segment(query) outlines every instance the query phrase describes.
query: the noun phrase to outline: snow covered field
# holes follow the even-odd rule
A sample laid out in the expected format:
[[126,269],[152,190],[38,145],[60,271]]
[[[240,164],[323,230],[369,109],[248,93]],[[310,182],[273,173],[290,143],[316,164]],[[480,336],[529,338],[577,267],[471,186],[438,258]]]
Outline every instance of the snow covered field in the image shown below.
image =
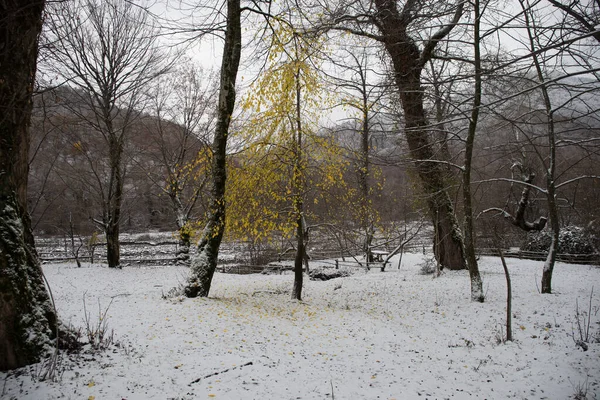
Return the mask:
[[84,327],[83,297],[93,323],[99,308],[108,310],[108,326],[114,330],[114,340],[120,344],[102,353],[73,356],[62,361],[60,381],[38,381],[39,365],[0,375],[0,398],[5,399],[455,399],[567,399],[587,391],[587,399],[600,398],[600,343],[590,343],[586,353],[575,345],[572,335],[577,298],[581,311],[587,311],[591,289],[595,286],[591,332],[596,336],[600,328],[600,267],[560,264],[556,265],[553,283],[554,295],[539,295],[536,286],[541,277],[542,262],[508,259],[513,285],[514,343],[497,344],[505,319],[506,284],[499,258],[482,258],[480,262],[486,295],[485,304],[470,303],[468,272],[446,272],[439,278],[419,274],[422,255],[406,254],[399,270],[361,272],[351,277],[321,282],[305,280],[304,302],[289,300],[293,277],[289,275],[215,275],[210,299],[162,299],[161,295],[184,280],[185,269],[178,267],[133,267],[117,270],[85,265],[79,269],[73,264],[57,264],[44,266],[62,320],[76,327]]

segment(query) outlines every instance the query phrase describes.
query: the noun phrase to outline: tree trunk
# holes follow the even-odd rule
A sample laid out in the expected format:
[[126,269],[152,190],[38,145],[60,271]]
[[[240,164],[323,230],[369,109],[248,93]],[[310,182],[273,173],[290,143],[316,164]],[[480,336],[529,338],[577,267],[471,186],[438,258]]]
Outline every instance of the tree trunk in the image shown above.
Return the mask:
[[119,224],[109,223],[106,228],[105,232],[107,244],[107,260],[109,268],[120,268],[120,254],[119,231]]
[[555,180],[556,158],[556,138],[554,120],[554,113],[544,71],[539,58],[536,52],[536,41],[535,22],[532,17],[532,12],[524,2],[520,0],[520,4],[522,8],[528,35],[532,60],[534,64],[540,86],[539,87],[544,101],[544,110],[546,113],[546,119],[545,123],[547,131],[548,151],[547,157],[541,157],[542,162],[546,168],[546,193],[548,204],[549,221],[552,231],[552,239],[547,258],[544,264],[542,278],[542,293],[549,294],[552,292],[551,283],[553,270],[556,260],[559,247],[559,239],[560,227],[558,217],[558,207],[556,201],[556,187]]
[[11,1],[0,3],[0,76],[0,370],[14,369],[37,361],[50,350],[56,335],[58,322],[44,283],[41,267],[34,246],[29,217],[26,211],[29,137],[28,133],[32,104],[31,98],[36,70],[38,39],[41,30],[44,1]]
[[185,211],[179,197],[177,190],[170,190],[170,197],[174,211],[177,217],[176,219],[178,228],[178,243],[176,253],[177,264],[188,266],[190,265],[191,229],[189,225],[189,213]]
[[[424,65],[430,58],[430,53],[422,54],[415,42],[407,33],[409,22],[396,10],[396,3],[385,0],[376,0],[375,3],[379,12],[379,27],[382,33],[384,45],[392,60],[396,85],[398,87],[405,120],[405,133],[411,155],[416,164],[416,169],[423,185],[423,191],[428,197],[429,212],[433,222],[435,234],[434,243],[434,253],[441,266],[454,270],[466,269],[462,238],[455,215],[453,206],[444,181],[445,171],[442,165],[436,162],[435,151],[430,139],[424,107],[423,90],[421,86],[421,75]],[[453,25],[449,24],[447,33]],[[433,52],[433,47],[427,51]]]
[[479,115],[479,111],[481,104],[482,78],[480,48],[480,17],[479,0],[475,0],[474,5],[475,20],[474,21],[474,52],[475,74],[475,89],[471,117],[469,124],[468,133],[465,144],[465,151],[463,173],[463,197],[464,219],[464,234],[465,256],[471,280],[471,301],[484,302],[483,285],[478,266],[475,248],[474,225],[471,185],[472,159]]
[[306,236],[304,220],[304,203],[303,199],[304,193],[304,178],[305,170],[303,164],[303,136],[301,114],[301,71],[298,67],[295,76],[296,106],[296,129],[294,155],[295,159],[292,180],[293,193],[294,193],[293,207],[296,219],[296,226],[297,246],[294,267],[294,281],[292,293],[292,299],[302,301],[303,275],[303,260],[306,254],[305,243]]
[[212,148],[213,152],[212,168],[213,180],[212,195],[208,219],[198,251],[198,255],[192,260],[189,278],[184,290],[187,297],[208,296],[213,276],[216,268],[219,249],[225,228],[225,215],[226,211],[225,196],[226,172],[226,149],[229,127],[236,99],[235,85],[241,54],[241,45],[240,0],[227,0],[227,24],[221,69],[219,96],[217,114],[217,121]]
[[552,234],[551,244],[544,264],[541,285],[541,292],[544,294],[552,294],[552,277],[554,266],[556,261],[559,248],[559,239],[560,227],[558,217],[558,210],[555,197],[554,185],[550,182],[548,185],[548,192],[547,196],[548,200],[549,217]]
[[109,190],[107,197],[106,204],[104,204],[106,217],[104,222],[107,245],[107,260],[109,268],[121,268],[120,263],[120,246],[119,242],[120,226],[120,218],[123,194],[123,183],[122,162],[123,146],[122,135],[120,139],[115,132],[111,120],[107,116],[107,129],[109,132],[109,146],[110,152],[109,156],[110,162],[110,175]]
[[190,235],[186,228],[184,227],[179,229],[179,238],[176,256],[177,263],[182,265],[189,266],[190,262],[190,254],[189,256],[190,248]]
[[[303,261],[305,254],[304,231],[303,217],[299,214],[297,221],[296,235],[297,237],[297,245],[295,258],[294,263],[294,281],[292,293],[292,299],[302,301],[303,275]],[[301,205],[296,205],[296,208],[301,208]]]
[[374,237],[373,228],[373,218],[371,210],[370,191],[369,179],[370,173],[370,161],[369,157],[370,145],[370,135],[369,112],[368,93],[366,75],[362,70],[362,65],[357,63],[360,69],[362,101],[362,118],[361,141],[361,151],[359,165],[359,187],[361,195],[361,224],[363,228],[365,236],[363,247],[365,255],[365,261],[368,263],[373,262],[373,255],[371,249],[372,242]]

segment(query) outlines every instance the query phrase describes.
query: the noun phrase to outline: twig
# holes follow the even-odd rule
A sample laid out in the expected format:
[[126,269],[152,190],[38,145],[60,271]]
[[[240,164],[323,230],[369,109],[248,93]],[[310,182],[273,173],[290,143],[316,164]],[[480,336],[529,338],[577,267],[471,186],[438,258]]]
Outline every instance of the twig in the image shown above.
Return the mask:
[[589,307],[588,314],[587,319],[588,317],[586,331],[585,335],[586,341],[586,342],[589,341],[589,335],[591,319],[592,313],[591,314],[592,308],[593,291],[593,287],[592,285],[590,296]]
[[237,369],[239,369],[246,366],[253,365],[253,361],[251,361],[244,364],[230,368],[220,371],[215,372],[202,377],[198,378],[187,385],[190,386],[193,384],[200,382],[201,380],[231,371]]

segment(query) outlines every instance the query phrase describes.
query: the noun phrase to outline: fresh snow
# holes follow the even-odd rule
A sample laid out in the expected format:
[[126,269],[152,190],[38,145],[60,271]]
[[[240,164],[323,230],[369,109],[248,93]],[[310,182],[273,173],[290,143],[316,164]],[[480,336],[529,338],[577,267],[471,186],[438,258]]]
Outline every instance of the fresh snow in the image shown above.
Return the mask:
[[[114,339],[118,344],[101,353],[87,353],[62,359],[58,381],[39,381],[40,365],[0,374],[1,399],[403,399],[571,399],[579,389],[587,390],[588,398],[600,395],[600,343],[590,343],[586,353],[572,339],[576,303],[586,312],[592,286],[600,294],[600,267],[556,263],[553,280],[554,295],[538,294],[543,262],[507,259],[513,285],[513,343],[498,344],[497,337],[505,325],[506,283],[499,258],[484,257],[480,260],[486,303],[471,303],[468,271],[446,272],[439,278],[419,274],[423,255],[405,253],[400,270],[360,272],[352,276],[323,282],[305,279],[304,302],[290,300],[293,275],[215,275],[210,298],[163,300],[162,295],[186,280],[184,267],[136,267],[114,270],[98,266],[76,267],[74,263],[43,266],[62,320],[75,327],[84,327],[83,297],[92,320],[110,304],[107,323],[114,331]],[[598,335],[600,296],[594,294],[591,334]]]

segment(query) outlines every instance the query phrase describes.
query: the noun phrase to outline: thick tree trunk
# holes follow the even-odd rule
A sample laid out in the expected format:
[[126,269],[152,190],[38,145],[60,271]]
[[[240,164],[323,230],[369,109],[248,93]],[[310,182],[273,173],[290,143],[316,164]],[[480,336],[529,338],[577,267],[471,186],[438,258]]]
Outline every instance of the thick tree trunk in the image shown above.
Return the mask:
[[109,268],[120,268],[120,246],[119,242],[120,228],[120,219],[124,185],[122,169],[123,140],[115,132],[109,116],[106,117],[107,125],[106,127],[109,132],[109,146],[110,152],[109,156],[111,169],[110,174],[109,191],[106,197],[105,211],[104,215],[106,215],[104,223],[107,243],[107,260]]
[[435,153],[426,128],[427,123],[423,106],[423,94],[418,75],[405,82],[401,82],[402,88],[401,96],[405,118],[407,140],[412,158],[416,160],[416,168],[423,185],[424,192],[428,198],[429,211],[434,225],[435,238],[434,243],[434,253],[441,266],[453,270],[466,269],[462,237],[455,214],[454,207],[450,198],[444,178],[446,172],[440,163],[426,161],[435,159]]
[[6,1],[0,3],[0,76],[0,370],[14,369],[37,361],[50,350],[57,331],[57,318],[45,287],[39,261],[34,248],[29,218],[26,209],[28,162],[28,129],[32,104],[31,99],[36,69],[38,37],[41,30],[44,1]]
[[361,146],[358,169],[359,188],[361,197],[361,224],[365,236],[363,244],[363,249],[365,256],[365,262],[370,263],[374,259],[371,248],[374,236],[373,220],[370,197],[371,192],[369,183],[370,171],[370,158],[369,158],[370,144],[369,102],[366,75],[363,71],[361,63],[357,63],[359,68],[361,81],[360,85],[362,96],[362,113]]
[[226,150],[229,127],[236,99],[235,86],[241,53],[241,45],[240,0],[227,0],[227,24],[221,69],[217,123],[212,148],[213,152],[212,169],[213,178],[212,197],[208,219],[198,251],[198,255],[192,260],[189,277],[184,291],[187,297],[208,296],[213,276],[216,268],[219,249],[225,228],[225,215],[226,211],[225,196],[226,174]]
[[430,140],[430,136],[424,108],[423,90],[421,86],[421,75],[424,65],[431,55],[423,55],[414,41],[407,32],[409,22],[396,10],[396,2],[384,0],[375,0],[379,14],[379,26],[383,37],[384,45],[392,60],[396,85],[399,90],[405,121],[405,132],[411,156],[415,161],[417,171],[423,185],[423,190],[428,199],[429,212],[435,228],[434,249],[435,256],[442,267],[457,270],[466,268],[462,238],[444,178],[446,172],[442,164],[437,162],[433,145]]
[[120,257],[119,228],[119,223],[114,224],[110,223],[105,230],[106,239],[107,241],[107,260],[109,268],[120,268]]

